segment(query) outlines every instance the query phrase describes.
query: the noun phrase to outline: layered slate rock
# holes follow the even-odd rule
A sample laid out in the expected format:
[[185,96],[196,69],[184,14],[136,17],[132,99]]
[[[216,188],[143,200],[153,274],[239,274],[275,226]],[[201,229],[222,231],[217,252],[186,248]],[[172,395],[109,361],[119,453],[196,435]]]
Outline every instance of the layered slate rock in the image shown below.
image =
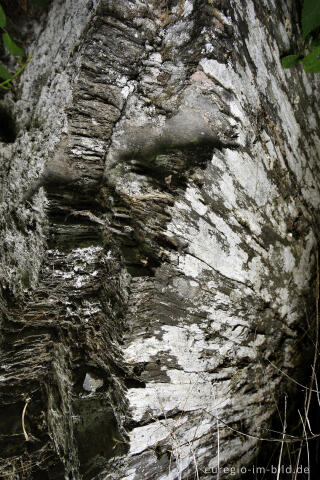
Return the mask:
[[312,360],[312,352],[304,331],[313,328],[314,292],[319,206],[319,119],[314,97],[319,81],[297,69],[291,72],[282,69],[279,55],[297,44],[297,14],[292,2],[255,5],[249,1],[85,1],[53,3],[42,32],[35,42],[33,60],[22,77],[17,97],[5,96],[2,107],[16,119],[16,140],[2,144],[1,306],[0,438],[2,445],[1,474],[11,479],[161,479],[212,478],[212,470],[224,466],[237,468],[252,464],[257,454],[261,437],[270,438],[271,421],[284,395],[292,386],[280,371],[299,379],[300,369]]

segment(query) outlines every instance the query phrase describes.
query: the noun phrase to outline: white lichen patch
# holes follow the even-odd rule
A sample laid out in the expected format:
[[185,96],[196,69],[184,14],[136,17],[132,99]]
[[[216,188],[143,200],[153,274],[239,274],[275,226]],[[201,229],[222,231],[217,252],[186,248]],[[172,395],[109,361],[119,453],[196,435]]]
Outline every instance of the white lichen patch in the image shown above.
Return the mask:
[[190,0],[185,0],[184,5],[184,9],[183,16],[186,17],[190,15],[192,13],[193,9],[193,2]]
[[174,420],[170,418],[166,420],[156,420],[151,424],[133,429],[130,433],[130,448],[129,455],[134,455],[141,452],[145,450],[151,446],[156,446],[159,442],[164,440],[169,439],[173,431],[182,424],[183,420],[179,419]]
[[233,80],[234,74],[230,68],[226,65],[215,60],[209,59],[204,59],[200,61],[201,68],[202,67],[204,72],[212,78],[221,84],[225,89],[233,90],[234,86]]
[[283,250],[283,268],[285,272],[292,272],[294,269],[296,262],[294,255],[293,255],[290,247],[285,247]]
[[208,207],[205,203],[205,202],[201,197],[196,189],[192,187],[188,187],[186,191],[185,197],[190,203],[193,210],[194,210],[201,216],[205,215],[208,209]]
[[[215,356],[214,353],[220,347],[213,345],[209,345],[205,342],[203,330],[195,325],[188,327],[164,326],[156,332],[158,337],[138,339],[126,348],[124,352],[124,359],[129,363],[134,363],[138,361],[152,361],[159,352],[165,353],[174,357],[183,370],[166,372],[170,377],[172,383],[181,383],[182,377],[187,376],[189,379],[182,382],[190,382],[189,373],[202,372],[207,369],[214,368],[221,360],[219,356]],[[211,348],[212,355],[202,360],[201,355],[205,348]]]
[[232,177],[226,173],[224,173],[220,182],[219,181],[219,186],[224,199],[225,199],[226,204],[230,206],[234,206],[236,203],[236,199],[235,188],[234,186]]
[[260,207],[264,205],[274,197],[277,193],[274,187],[269,181],[262,162],[260,163],[259,159],[253,159],[244,153],[229,149],[225,149],[225,158],[229,169],[237,182],[242,188],[244,193],[253,199],[257,204]]
[[172,252],[170,256],[173,262],[178,263],[179,270],[183,272],[187,276],[193,278],[197,278],[202,272],[209,269],[210,270],[209,266],[204,263],[200,260],[191,255],[187,254],[183,256],[180,256]]
[[[169,232],[188,241],[189,245],[188,249],[189,253],[179,258],[179,267],[186,275],[190,275],[190,268],[196,268],[199,273],[201,266],[198,262],[203,262],[202,270],[214,270],[219,272],[225,276],[243,282],[245,277],[243,266],[247,261],[248,257],[246,253],[238,247],[241,239],[228,225],[222,218],[211,212],[208,215],[209,222],[204,218],[200,216],[195,226],[187,225],[181,219],[173,217],[167,228]],[[197,261],[190,261],[190,255],[194,256]]]
[[227,395],[229,391],[229,382],[220,382],[217,386],[213,385],[211,381],[205,382],[200,379],[197,375],[181,375],[182,383],[167,384],[169,383],[159,383],[149,384],[143,389],[130,388],[127,394],[133,420],[140,421],[145,417],[153,418],[161,417],[172,411],[177,411],[192,412],[207,408],[213,410],[217,407],[222,408],[226,406],[229,402]]
[[317,243],[313,232],[310,231],[304,240],[303,246],[300,251],[300,255],[297,268],[293,271],[293,275],[294,281],[297,286],[300,290],[303,290],[304,286],[308,284],[311,278],[312,274],[312,268],[315,262],[315,251]]

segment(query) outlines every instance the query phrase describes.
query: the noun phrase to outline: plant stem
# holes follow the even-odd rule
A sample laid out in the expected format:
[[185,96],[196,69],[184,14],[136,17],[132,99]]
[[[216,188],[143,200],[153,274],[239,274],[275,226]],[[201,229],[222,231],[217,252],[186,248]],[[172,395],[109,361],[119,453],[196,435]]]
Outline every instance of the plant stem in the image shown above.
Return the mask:
[[0,87],[5,89],[9,89],[12,87],[6,87],[7,84],[10,84],[11,81],[20,74],[21,74],[24,69],[29,62],[32,57],[33,54],[30,54],[27,58],[23,65],[8,79],[1,83],[0,82]]

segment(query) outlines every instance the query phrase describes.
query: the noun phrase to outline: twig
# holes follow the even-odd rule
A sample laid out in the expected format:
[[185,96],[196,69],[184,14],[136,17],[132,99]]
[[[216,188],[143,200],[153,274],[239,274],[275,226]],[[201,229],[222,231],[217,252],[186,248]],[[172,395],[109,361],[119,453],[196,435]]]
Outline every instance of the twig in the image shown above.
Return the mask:
[[[219,417],[210,412],[206,411],[206,413],[219,420],[219,422],[223,423],[227,428],[234,432],[244,436],[248,438],[256,439],[260,441],[273,442],[273,443],[277,442],[292,443],[304,440],[304,438],[291,435],[287,433],[284,435],[288,438],[284,439],[278,438],[279,439],[273,438],[267,438],[256,436],[258,435],[247,434],[239,430],[232,427],[226,422]],[[320,433],[318,433],[308,437],[306,438],[309,440],[320,437]],[[269,430],[275,433],[283,434],[283,432],[279,432],[274,430]]]
[[306,386],[300,383],[293,378],[273,363],[267,359],[267,360],[273,367],[279,371],[286,377],[294,383],[299,386],[308,391],[313,392],[318,394],[320,393],[319,391]]
[[318,384],[317,376],[316,375],[314,376],[317,392],[317,397],[319,408],[320,406],[320,399]]
[[[303,424],[303,429],[306,440],[307,455],[308,461],[308,479],[310,480],[310,455],[309,448],[306,431],[305,427],[305,423],[299,410],[298,411],[301,420],[302,426]],[[301,441],[301,445],[299,449],[298,460],[297,465],[296,463],[295,475],[294,480],[298,479],[297,478],[298,468],[299,464],[298,463],[300,459],[302,443]]]
[[[312,388],[316,374],[316,367],[318,354],[319,332],[319,269],[319,261],[318,250],[316,250],[316,264],[317,268],[316,281],[316,332],[315,349],[312,368],[312,373],[310,383],[310,387],[306,393],[305,419],[303,421],[300,411],[298,411],[300,417],[302,422],[303,432],[306,440],[307,454],[309,463],[309,454],[308,439],[306,431],[306,425],[308,418],[309,408],[310,410],[311,396],[313,391]],[[294,480],[296,480],[297,476],[298,468],[302,449],[303,441],[301,441],[297,460],[296,464],[295,475]]]
[[28,404],[31,400],[31,398],[27,398],[22,413],[22,427],[24,436],[26,441],[29,441],[30,439],[30,438],[27,432],[26,433],[25,424],[25,415]]
[[285,394],[285,401],[284,414],[283,429],[283,433],[280,451],[278,465],[277,476],[277,480],[279,480],[281,464],[282,455],[283,449],[284,441],[286,430],[287,425],[286,422],[287,403],[287,397]]

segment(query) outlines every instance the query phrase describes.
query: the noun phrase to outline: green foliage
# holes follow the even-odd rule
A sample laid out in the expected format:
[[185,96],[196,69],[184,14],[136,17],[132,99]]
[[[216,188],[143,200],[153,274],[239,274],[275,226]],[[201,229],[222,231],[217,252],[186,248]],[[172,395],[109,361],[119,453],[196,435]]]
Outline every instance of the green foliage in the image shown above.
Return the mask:
[[302,22],[303,38],[306,39],[307,35],[316,29],[320,24],[320,0],[304,0],[302,11]]
[[312,52],[303,58],[301,61],[303,64],[305,71],[309,73],[319,73],[320,71],[320,46],[317,46],[319,47],[314,48]]
[[[22,58],[25,57],[25,53],[24,49],[17,45],[10,35],[7,29],[7,17],[5,11],[0,3],[0,30],[2,30],[2,34],[1,37],[4,45],[9,52],[12,56],[17,57],[17,61],[20,66],[16,72],[12,74],[2,65],[0,65],[0,79],[4,80],[0,84],[0,88],[7,90],[12,89],[12,80],[18,76],[23,70],[31,58],[31,54],[23,64]],[[46,6],[46,0],[30,0],[30,4],[31,3],[37,4],[41,6]]]
[[25,54],[24,50],[15,43],[8,33],[3,33],[2,35],[2,39],[4,44],[8,50],[13,56],[17,56],[21,57],[25,56]]
[[[0,79],[3,80],[0,84],[0,89],[8,90],[13,87],[12,80],[18,76],[24,69],[32,57],[32,53],[23,63],[23,59],[25,56],[25,50],[16,43],[12,38],[10,34],[7,29],[7,16],[1,4],[0,5],[0,32],[2,29],[2,33],[1,37],[4,45],[11,55],[16,58],[17,62],[19,66],[18,70],[12,74],[2,65],[0,65]],[[29,0],[29,3],[43,8],[47,8],[47,0]],[[26,0],[22,6],[22,7],[26,12],[28,4],[28,1]]]
[[281,62],[284,68],[290,68],[295,64],[296,64],[298,60],[300,57],[300,55],[290,55],[283,57],[281,60]]
[[0,6],[0,27],[3,28],[6,26],[6,16],[4,11],[1,5]]
[[4,66],[0,65],[0,78],[2,78],[6,80],[10,78],[11,75],[10,74],[6,68]]
[[[286,56],[281,59],[281,62],[284,68],[290,68],[299,63],[303,64],[304,70],[309,73],[316,73],[320,72],[320,33],[313,40],[311,44],[312,50],[308,49],[308,53],[304,55],[300,55],[294,54]],[[306,40],[311,34],[315,35],[316,31],[320,26],[320,0],[304,0],[302,11],[302,16],[301,20],[302,24],[303,39]]]

